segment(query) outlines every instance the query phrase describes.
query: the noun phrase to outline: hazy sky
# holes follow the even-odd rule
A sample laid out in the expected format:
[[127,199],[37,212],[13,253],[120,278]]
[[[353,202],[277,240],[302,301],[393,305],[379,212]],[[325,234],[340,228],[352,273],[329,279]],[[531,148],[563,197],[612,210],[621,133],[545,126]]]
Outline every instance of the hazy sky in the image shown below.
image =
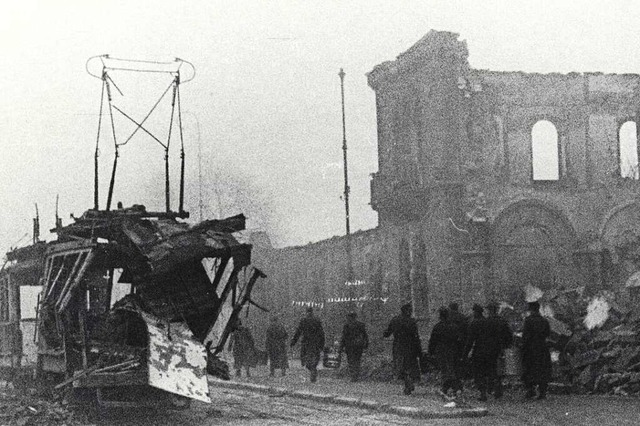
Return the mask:
[[[199,122],[207,217],[217,214],[211,184],[218,170],[238,174],[263,201],[275,221],[273,238],[278,245],[301,244],[343,233],[341,126],[339,68],[345,68],[347,129],[352,193],[352,230],[375,227],[377,215],[369,208],[369,175],[377,170],[374,92],[367,86],[365,73],[381,62],[393,59],[432,29],[454,31],[467,41],[473,68],[551,72],[589,71],[640,73],[640,1],[584,1],[371,1],[174,1],[5,0],[0,18],[0,49],[2,62],[0,108],[0,248],[3,252],[30,231],[35,202],[39,204],[44,229],[52,228],[56,193],[60,195],[60,213],[67,224],[70,212],[79,215],[93,204],[93,159],[101,85],[85,72],[85,61],[91,56],[108,53],[120,57],[147,59],[184,58],[196,64],[197,78],[182,87],[189,184],[188,210],[198,216],[197,126]],[[141,202],[155,209],[162,209],[162,151],[145,139],[123,153],[120,179],[116,184],[115,201]],[[101,160],[102,208],[105,201],[106,179],[112,158],[109,139],[104,137]],[[145,154],[146,163],[131,161]]]

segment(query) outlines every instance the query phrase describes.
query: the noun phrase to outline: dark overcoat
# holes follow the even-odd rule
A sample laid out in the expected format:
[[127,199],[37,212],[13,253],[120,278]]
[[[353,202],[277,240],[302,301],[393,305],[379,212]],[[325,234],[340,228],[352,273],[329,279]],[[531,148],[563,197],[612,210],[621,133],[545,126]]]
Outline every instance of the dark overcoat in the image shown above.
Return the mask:
[[526,384],[543,383],[548,383],[551,378],[551,361],[550,352],[548,347],[546,341],[550,334],[550,326],[548,321],[537,312],[533,312],[530,316],[525,319],[522,338],[522,379]]
[[467,342],[467,337],[469,329],[469,323],[468,319],[464,315],[457,311],[449,311],[449,322],[457,328],[457,334],[459,337],[458,348],[460,357],[463,357],[464,355],[465,346]]
[[270,365],[271,368],[284,369],[288,368],[287,346],[286,348],[288,335],[284,326],[279,323],[272,323],[268,328],[266,334],[266,349]]
[[460,352],[460,330],[457,325],[449,321],[439,321],[434,327],[430,337],[428,349],[429,354],[434,357],[437,365],[442,375],[443,381],[453,380],[457,378],[457,366],[458,356]]
[[505,348],[511,345],[512,339],[512,335],[508,325],[505,320],[497,316],[491,316],[488,318],[480,317],[473,320],[469,327],[467,346],[466,353],[471,352],[471,357],[475,376],[496,373],[498,359]]
[[316,367],[320,359],[320,354],[324,347],[325,343],[325,336],[322,324],[320,320],[314,317],[305,317],[300,321],[292,340],[292,345],[295,345],[299,338],[301,338],[301,364],[305,367],[311,369]]
[[421,344],[416,321],[412,317],[402,314],[392,319],[383,335],[385,337],[394,336],[393,348],[396,367],[400,376],[408,375],[414,379],[419,379],[420,375],[419,360],[422,350]]
[[255,366],[255,344],[250,330],[246,327],[240,325],[233,333],[231,339],[231,346],[233,351],[234,361],[234,366],[237,370],[243,367],[250,367]]
[[343,328],[340,346],[347,352],[361,351],[367,348],[369,344],[369,340],[365,325],[365,324],[359,321],[355,321],[351,322],[347,322]]

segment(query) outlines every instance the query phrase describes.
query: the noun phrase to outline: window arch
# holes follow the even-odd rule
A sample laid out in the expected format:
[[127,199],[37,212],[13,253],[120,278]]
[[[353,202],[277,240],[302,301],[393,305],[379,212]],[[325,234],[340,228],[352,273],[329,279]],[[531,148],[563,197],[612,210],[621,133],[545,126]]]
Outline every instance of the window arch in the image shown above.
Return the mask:
[[558,180],[560,176],[560,161],[559,152],[558,133],[554,124],[546,120],[540,120],[533,125],[531,132],[532,172],[533,181],[549,181]]
[[619,158],[620,176],[623,178],[628,178],[637,180],[639,178],[638,161],[637,128],[635,121],[626,121],[620,126],[618,134],[619,148]]

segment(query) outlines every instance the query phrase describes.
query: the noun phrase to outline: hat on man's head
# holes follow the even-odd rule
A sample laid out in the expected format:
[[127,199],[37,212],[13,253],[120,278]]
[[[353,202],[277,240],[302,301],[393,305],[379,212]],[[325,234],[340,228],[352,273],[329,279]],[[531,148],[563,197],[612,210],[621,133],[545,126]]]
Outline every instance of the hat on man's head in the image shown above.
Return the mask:
[[412,307],[411,303],[407,303],[401,306],[401,312],[406,313],[411,312],[412,308]]
[[528,305],[528,310],[535,312],[540,310],[540,305],[538,301],[533,301],[535,302],[529,302]]
[[482,314],[484,312],[484,308],[480,305],[478,304],[474,304],[472,308],[473,311]]
[[313,308],[309,306],[309,307],[306,308],[306,312],[309,313],[313,313]]
[[357,317],[357,313],[352,311],[352,312],[347,313],[347,317],[351,318],[355,318]]
[[449,315],[449,309],[443,306],[438,309],[439,317],[440,319],[444,320],[448,319]]

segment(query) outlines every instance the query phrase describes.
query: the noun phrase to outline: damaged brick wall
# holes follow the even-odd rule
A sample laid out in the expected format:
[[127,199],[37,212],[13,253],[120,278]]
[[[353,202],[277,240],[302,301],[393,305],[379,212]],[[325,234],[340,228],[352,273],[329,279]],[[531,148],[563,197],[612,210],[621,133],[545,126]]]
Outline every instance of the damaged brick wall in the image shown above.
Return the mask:
[[[477,70],[468,67],[466,43],[458,40],[458,34],[432,31],[396,60],[377,65],[367,77],[376,94],[379,159],[379,169],[372,179],[372,207],[378,212],[381,228],[392,226],[408,230],[418,229],[426,247],[427,286],[441,297],[432,299],[433,305],[460,298],[467,310],[473,302],[484,302],[510,292],[511,303],[522,299],[522,287],[530,282],[545,288],[567,288],[583,285],[591,288],[620,287],[631,274],[638,270],[636,229],[640,226],[640,205],[634,202],[639,187],[637,179],[621,177],[620,125],[637,119],[640,76],[593,73],[547,74]],[[540,162],[557,162],[558,179],[540,179],[534,175],[533,125],[543,120],[552,124],[556,132],[557,158],[543,157]],[[480,244],[477,240],[477,227],[489,228]]]
[[[410,235],[402,233],[400,228],[391,227],[383,230],[379,228],[351,234],[353,274],[352,285],[347,285],[348,279],[346,240],[345,236],[337,237],[306,245],[276,249],[267,244],[254,244],[252,262],[267,274],[267,280],[254,291],[254,300],[272,311],[268,313],[251,308],[249,319],[255,339],[261,347],[264,343],[264,335],[270,314],[278,314],[285,325],[291,337],[307,306],[312,306],[316,315],[323,321],[328,345],[333,344],[339,337],[348,312],[355,311],[369,328],[372,352],[390,348],[390,341],[383,341],[381,334],[391,318],[399,313],[400,306],[411,299],[411,279],[420,279],[421,274],[410,270],[404,275],[402,265],[403,261],[401,246],[406,244],[408,256],[413,256]],[[425,312],[416,312],[420,316],[427,318]],[[411,269],[411,258],[407,258],[407,264]],[[429,297],[423,294],[416,297]]]
[[[621,177],[619,131],[623,123],[637,120],[640,95],[640,76],[593,73],[547,74],[477,70],[469,66],[467,45],[455,33],[431,31],[395,60],[377,65],[368,75],[369,86],[375,91],[378,139],[378,169],[371,182],[371,206],[379,215],[379,227],[365,235],[379,249],[385,285],[391,298],[377,327],[383,327],[404,300],[411,297],[424,334],[433,323],[438,307],[456,299],[468,313],[472,304],[505,297],[511,302],[522,302],[522,289],[527,283],[547,289],[562,289],[585,285],[588,289],[619,288],[640,266],[640,204],[637,200],[639,180]],[[312,296],[312,289],[321,281],[327,296],[345,278],[336,271],[345,269],[344,239],[338,237],[301,247],[280,249],[269,279],[287,290],[286,302]],[[556,136],[558,180],[534,180],[532,130],[541,119],[554,125]],[[360,254],[364,247],[355,244],[354,266],[368,265]],[[325,269],[320,279],[316,270]]]

